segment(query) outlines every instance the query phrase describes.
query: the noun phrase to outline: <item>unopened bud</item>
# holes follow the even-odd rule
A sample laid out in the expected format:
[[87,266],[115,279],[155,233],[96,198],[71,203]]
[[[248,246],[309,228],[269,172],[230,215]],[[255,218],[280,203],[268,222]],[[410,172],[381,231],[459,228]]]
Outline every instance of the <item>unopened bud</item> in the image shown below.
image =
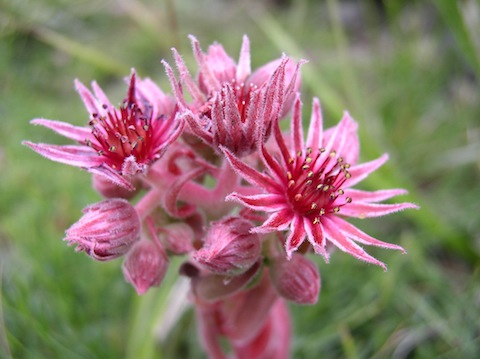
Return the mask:
[[194,238],[194,233],[191,227],[184,223],[173,223],[163,227],[159,229],[159,234],[163,234],[162,238],[165,248],[175,254],[185,254],[190,252],[194,250],[193,244]]
[[141,222],[136,210],[129,202],[123,199],[116,198],[105,200],[89,206],[83,209],[84,214],[81,219],[70,227],[66,232],[66,236],[64,239],[70,245],[77,245],[75,251],[83,251],[93,258],[100,261],[110,260],[124,255],[140,237]]
[[290,301],[300,304],[315,304],[317,301],[321,285],[319,272],[315,264],[301,254],[294,253],[291,259],[287,260],[284,256],[275,257],[272,261],[270,268],[270,272],[273,284],[279,295]]
[[142,239],[131,249],[127,255],[122,267],[125,279],[132,284],[139,295],[145,294],[150,287],[151,287],[160,285],[166,273],[169,262],[168,258],[164,250],[159,243],[146,239]]
[[260,240],[257,234],[248,232],[252,226],[250,222],[237,217],[229,217],[213,224],[206,236],[204,247],[193,254],[193,258],[200,264],[207,269],[217,274],[230,275],[237,275],[242,273],[249,269],[258,259],[260,255],[261,247]]

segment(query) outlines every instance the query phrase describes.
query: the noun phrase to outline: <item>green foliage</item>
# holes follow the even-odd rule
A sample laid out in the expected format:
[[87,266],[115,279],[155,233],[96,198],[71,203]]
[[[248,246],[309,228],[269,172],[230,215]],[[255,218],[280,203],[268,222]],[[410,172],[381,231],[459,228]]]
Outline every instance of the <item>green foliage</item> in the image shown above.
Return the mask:
[[[217,39],[236,58],[243,32],[250,35],[253,67],[279,56],[281,52],[310,61],[303,66],[304,102],[307,113],[314,95],[322,101],[326,123],[333,126],[346,108],[360,124],[363,160],[371,160],[385,151],[391,154],[390,163],[364,183],[367,188],[409,188],[409,200],[420,204],[421,210],[357,223],[362,229],[383,240],[403,245],[409,255],[372,249],[368,250],[390,266],[387,273],[338,252],[333,254],[329,265],[319,261],[323,282],[319,303],[310,307],[292,307],[295,332],[292,358],[475,358],[480,350],[480,285],[480,210],[480,132],[478,15],[480,7],[476,1],[406,1],[358,2],[293,0],[282,6],[263,5],[253,1],[124,1],[1,0],[0,5],[0,194],[0,358],[203,358],[195,333],[194,316],[189,309],[161,344],[157,339],[158,326],[168,309],[169,284],[139,299],[121,275],[120,262],[97,263],[62,244],[63,231],[79,218],[82,207],[99,199],[91,188],[89,175],[76,169],[47,161],[20,144],[23,139],[60,144],[62,140],[47,130],[28,125],[31,118],[42,117],[83,124],[87,115],[72,85],[75,77],[87,83],[95,78],[114,100],[121,101],[123,76],[134,66],[142,77],[148,75],[168,89],[160,58],[171,60],[170,47],[178,46],[190,62],[188,33],[195,34],[204,46]],[[176,274],[174,265],[167,278],[172,284]]]

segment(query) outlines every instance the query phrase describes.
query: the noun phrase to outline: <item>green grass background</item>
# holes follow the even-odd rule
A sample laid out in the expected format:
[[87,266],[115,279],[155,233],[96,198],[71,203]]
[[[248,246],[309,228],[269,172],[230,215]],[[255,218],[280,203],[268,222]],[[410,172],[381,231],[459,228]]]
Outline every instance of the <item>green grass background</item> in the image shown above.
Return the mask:
[[134,66],[141,76],[148,76],[169,89],[160,60],[172,61],[170,47],[177,47],[189,63],[193,65],[187,34],[194,34],[204,47],[217,40],[237,59],[242,33],[250,36],[253,69],[285,52],[292,57],[309,59],[302,72],[306,120],[313,95],[321,98],[326,125],[335,125],[345,108],[359,121],[363,161],[374,159],[383,152],[389,152],[391,161],[361,185],[367,189],[404,187],[411,192],[405,199],[421,205],[421,211],[409,211],[384,218],[354,222],[363,230],[383,240],[405,246],[408,254],[368,248],[369,252],[388,264],[388,273],[336,251],[328,265],[318,260],[323,282],[319,303],[314,306],[291,306],[294,325],[293,358],[477,358],[480,352],[480,119],[479,91],[480,69],[480,2],[473,0],[385,1],[295,0],[285,1],[183,0],[143,1],[135,0],[0,0],[0,358],[204,358],[196,338],[193,314],[189,309],[162,343],[157,340],[158,324],[169,307],[165,304],[176,275],[176,262],[172,265],[165,285],[143,297],[137,297],[120,272],[121,261],[97,263],[62,243],[63,231],[79,218],[82,207],[100,199],[91,187],[88,173],[44,159],[20,144],[24,138],[35,142],[68,143],[47,130],[28,125],[31,118],[42,117],[83,125],[87,120],[86,112],[72,85],[75,77],[87,84],[95,78],[114,102],[121,102],[124,90],[123,78]]

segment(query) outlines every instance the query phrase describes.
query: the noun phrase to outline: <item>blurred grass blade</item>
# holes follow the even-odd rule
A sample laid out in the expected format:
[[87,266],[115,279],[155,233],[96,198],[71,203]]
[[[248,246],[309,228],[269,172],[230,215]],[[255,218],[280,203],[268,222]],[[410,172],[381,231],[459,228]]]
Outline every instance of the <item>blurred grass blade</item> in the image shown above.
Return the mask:
[[476,48],[471,35],[465,21],[464,16],[460,8],[461,4],[466,2],[447,0],[437,0],[432,2],[438,9],[444,21],[448,25],[454,36],[463,55],[474,71],[477,79],[480,79],[480,57],[479,50]]
[[89,63],[98,68],[103,70],[108,73],[123,76],[130,72],[130,68],[127,66],[109,57],[103,52],[82,44],[45,27],[36,26],[32,29],[35,36],[40,40],[48,44],[77,58]]
[[1,290],[3,287],[3,263],[0,262],[0,356],[2,359],[4,354],[6,358],[13,358],[9,346],[7,336],[7,330],[4,319],[3,312],[3,291]]

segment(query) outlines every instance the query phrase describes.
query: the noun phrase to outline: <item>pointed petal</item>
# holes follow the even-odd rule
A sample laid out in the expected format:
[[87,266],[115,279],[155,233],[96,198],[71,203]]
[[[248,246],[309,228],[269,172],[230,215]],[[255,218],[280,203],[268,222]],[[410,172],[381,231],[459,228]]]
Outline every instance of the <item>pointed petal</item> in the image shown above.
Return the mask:
[[291,155],[285,142],[282,131],[281,131],[278,120],[275,120],[273,124],[274,133],[275,139],[283,159],[285,166],[288,166]]
[[347,188],[345,191],[345,196],[351,198],[353,202],[378,202],[386,200],[396,196],[401,195],[408,193],[405,189],[396,189],[380,190],[372,192],[365,191]]
[[90,167],[86,170],[91,173],[103,176],[109,180],[113,183],[130,191],[136,190],[135,188],[127,179],[122,176],[116,171],[111,168],[104,163],[103,163],[96,167]]
[[407,209],[416,209],[420,208],[416,205],[411,203],[387,204],[376,204],[357,202],[358,203],[353,202],[341,207],[340,214],[345,216],[358,218],[377,217],[382,216],[400,211]]
[[[183,95],[182,89],[174,74],[172,69],[168,63],[164,60],[161,61],[164,67],[172,89],[173,93],[174,96],[179,106],[182,110],[188,108]],[[191,96],[195,98],[193,95]],[[178,68],[178,63],[177,66]]]
[[40,125],[48,128],[63,136],[83,144],[88,140],[94,140],[91,128],[74,126],[68,123],[58,121],[43,119],[33,119],[30,123],[36,125]]
[[210,92],[220,89],[220,83],[216,77],[215,77],[213,72],[209,65],[205,60],[205,55],[202,50],[199,41],[192,35],[188,35],[191,41],[193,52],[199,68],[199,72],[202,76],[202,81],[206,86],[207,91]]
[[365,233],[360,230],[356,227],[344,220],[335,216],[329,217],[333,223],[338,227],[343,234],[352,239],[363,244],[402,251],[404,253],[406,253],[404,249],[400,246],[393,244],[381,241],[372,237]]
[[268,233],[276,231],[281,231],[286,230],[292,221],[294,216],[290,209],[285,209],[278,212],[274,212],[261,226],[257,227],[251,229],[251,232],[256,233]]
[[285,176],[285,172],[281,166],[277,161],[277,160],[273,158],[263,144],[261,146],[261,151],[260,153],[262,161],[270,172],[276,176],[276,178],[279,182],[284,180]]
[[306,232],[304,224],[303,217],[298,215],[294,215],[290,228],[290,233],[286,241],[285,246],[287,257],[287,259],[291,259],[293,252],[297,250],[299,246],[303,243],[306,235]]
[[101,116],[105,116],[105,110],[89,90],[77,79],[74,80],[75,87],[88,111],[92,117]]
[[312,112],[307,138],[306,147],[314,150],[322,147],[323,139],[323,120],[321,112],[320,104],[318,98],[314,98],[312,106]]
[[224,147],[220,145],[220,148],[225,155],[227,159],[234,169],[237,172],[246,180],[252,184],[257,185],[265,189],[271,193],[277,193],[282,192],[282,187],[271,179],[271,177],[261,173],[255,169],[246,164],[240,160]]
[[294,104],[291,125],[291,129],[292,143],[295,153],[300,152],[304,150],[304,143],[302,117],[302,105],[300,97],[300,94],[297,94]]
[[281,195],[273,194],[260,194],[256,195],[244,196],[240,194],[234,192],[227,196],[225,200],[228,201],[234,201],[238,202],[251,209],[259,211],[271,212],[278,211],[283,209],[287,206],[285,197]]
[[85,146],[77,146],[71,145],[63,146],[39,143],[39,144],[29,142],[24,140],[23,144],[26,145],[41,155],[51,160],[58,162],[78,167],[82,167],[86,168],[98,166],[102,163],[102,158],[93,150]]
[[247,35],[244,35],[241,47],[236,74],[236,78],[238,83],[244,83],[245,79],[251,74],[251,69],[250,48],[250,44]]
[[322,217],[322,222],[325,232],[326,236],[328,240],[341,250],[357,258],[366,262],[381,266],[386,272],[386,265],[379,261],[365,252],[362,248],[346,237],[332,221],[326,216]]
[[110,102],[107,96],[106,95],[97,83],[96,81],[93,81],[91,85],[95,96],[98,100],[98,102],[103,106],[101,107],[105,107],[109,109],[114,107]]
[[368,177],[368,175],[376,170],[388,160],[388,155],[384,154],[379,158],[375,160],[351,167],[348,171],[351,176],[344,184],[343,188],[351,187],[360,182],[364,179]]
[[[330,137],[326,137],[327,143],[325,147],[327,153],[333,150],[337,152],[337,153],[341,155],[346,141],[348,132],[351,126],[351,122],[353,121],[349,116],[348,112],[345,112],[343,118],[339,123],[333,130],[333,132]],[[329,135],[327,132],[325,136]]]
[[329,261],[329,254],[326,249],[326,240],[323,228],[321,222],[313,224],[311,220],[307,218],[304,219],[304,224],[306,231],[308,240],[314,249],[315,253],[322,255],[322,256],[327,264]]

